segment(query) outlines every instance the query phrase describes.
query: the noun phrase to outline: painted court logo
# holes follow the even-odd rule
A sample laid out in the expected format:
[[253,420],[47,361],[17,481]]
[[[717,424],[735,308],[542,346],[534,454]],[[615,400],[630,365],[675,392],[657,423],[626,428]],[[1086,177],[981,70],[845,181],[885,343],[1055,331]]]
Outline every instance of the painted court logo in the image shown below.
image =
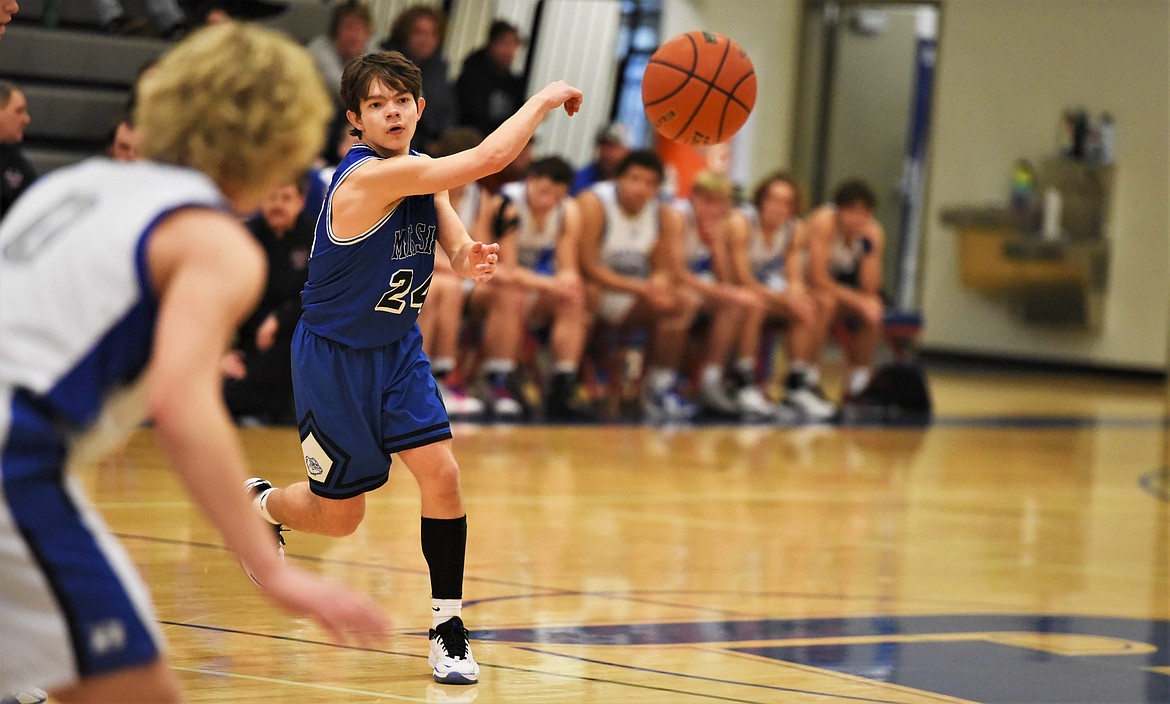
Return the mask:
[[[637,670],[668,678],[685,692],[713,681],[743,687],[743,698],[729,701],[782,701],[796,693],[829,697],[835,700],[913,704],[942,701],[993,704],[1037,703],[1042,704],[1143,704],[1170,700],[1170,620],[1104,617],[1058,614],[954,614],[946,615],[886,615],[799,619],[771,619],[566,626],[476,630],[476,640],[510,643],[547,656]],[[664,664],[648,664],[642,647],[703,649],[709,658],[734,657],[742,679],[747,671],[751,677],[735,682],[721,678],[716,669],[708,672],[677,671]],[[856,681],[864,679],[883,687],[889,696],[876,699],[856,696]],[[801,678],[788,679],[794,665],[800,669]]]

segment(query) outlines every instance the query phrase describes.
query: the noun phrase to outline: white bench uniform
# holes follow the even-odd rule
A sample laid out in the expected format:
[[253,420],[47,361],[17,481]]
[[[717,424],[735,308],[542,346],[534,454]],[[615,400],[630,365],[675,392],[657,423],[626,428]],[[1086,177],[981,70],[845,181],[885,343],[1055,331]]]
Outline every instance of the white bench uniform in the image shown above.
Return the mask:
[[[592,190],[601,201],[605,214],[605,228],[602,234],[600,257],[603,263],[618,274],[639,279],[648,279],[650,272],[650,256],[658,241],[660,230],[660,201],[651,198],[640,212],[632,216],[626,214],[618,203],[616,183],[611,180],[593,185]],[[623,321],[635,303],[635,295],[622,291],[604,291],[601,297],[598,313],[608,323],[615,324]]]

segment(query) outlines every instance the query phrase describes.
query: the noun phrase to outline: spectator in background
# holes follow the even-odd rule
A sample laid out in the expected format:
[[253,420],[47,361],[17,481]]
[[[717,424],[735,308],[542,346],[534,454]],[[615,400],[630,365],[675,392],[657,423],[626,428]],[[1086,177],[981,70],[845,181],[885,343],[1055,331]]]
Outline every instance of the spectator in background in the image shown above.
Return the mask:
[[595,160],[577,172],[572,185],[572,194],[576,195],[596,183],[613,177],[616,167],[630,151],[630,145],[628,129],[620,123],[613,123],[598,132],[595,143]]
[[304,211],[306,176],[272,189],[261,202],[260,213],[247,221],[246,226],[265,251],[268,264],[268,278],[263,297],[253,313],[239,329],[236,347],[231,354],[237,359],[226,362],[225,400],[235,418],[251,417],[265,424],[296,424],[291,375],[291,344],[293,331],[301,313],[300,294],[307,280],[308,262],[317,214]]
[[338,165],[348,152],[351,147],[360,140],[348,130],[342,132],[331,134],[324,150],[327,156],[318,160],[320,167],[316,166],[310,170],[307,187],[305,193],[305,203],[304,210],[315,217],[319,214],[323,205],[326,191],[336,172]]
[[211,26],[234,20],[245,21],[263,20],[281,13],[287,9],[290,0],[183,0],[193,24]]
[[[144,19],[127,14],[121,0],[90,0],[92,6],[96,12],[101,25],[108,33],[137,36],[147,36],[153,33]],[[185,13],[176,0],[146,0],[146,7],[156,24],[157,35],[165,39],[178,39],[185,35],[188,27],[188,21]]]
[[2,37],[6,30],[6,26],[12,19],[13,15],[19,11],[19,4],[14,0],[0,0],[0,37]]
[[139,159],[139,136],[136,129],[132,125],[129,117],[123,116],[111,130],[107,142],[107,156],[116,161],[135,161]]
[[445,33],[445,16],[439,8],[428,5],[413,5],[402,11],[392,22],[389,36],[381,45],[381,49],[399,51],[421,69],[423,79],[422,96],[426,101],[425,110],[419,119],[417,131],[412,146],[418,151],[433,155],[441,136],[455,125],[458,113],[454,85],[448,80],[449,67],[440,51]]
[[33,181],[37,175],[35,170],[24,156],[19,146],[24,137],[24,132],[31,120],[27,107],[26,97],[15,85],[4,81],[0,81],[0,217],[6,214],[14,201]]
[[495,20],[490,27],[487,45],[470,54],[465,61],[455,87],[460,124],[473,127],[488,135],[520,108],[525,99],[525,79],[511,70],[521,43],[519,32],[515,25],[503,20]]
[[884,230],[873,214],[877,206],[877,198],[870,186],[861,180],[850,180],[838,186],[832,201],[814,210],[806,219],[809,242],[809,277],[815,291],[830,294],[836,305],[835,315],[844,320],[846,335],[843,345],[848,371],[842,401],[846,403],[860,395],[869,384],[875,352],[881,338],[884,310],[881,294]]
[[308,42],[307,47],[314,60],[327,88],[335,100],[338,108],[342,107],[340,93],[341,78],[346,64],[354,58],[375,49],[373,42],[372,17],[369,7],[361,0],[345,0],[333,7],[327,35],[318,35]]

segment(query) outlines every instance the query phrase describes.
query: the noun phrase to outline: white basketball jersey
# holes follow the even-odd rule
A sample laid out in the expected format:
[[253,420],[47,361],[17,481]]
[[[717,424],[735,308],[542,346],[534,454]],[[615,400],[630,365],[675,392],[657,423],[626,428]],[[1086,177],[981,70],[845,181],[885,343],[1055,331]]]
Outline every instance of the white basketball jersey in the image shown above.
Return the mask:
[[748,255],[753,274],[758,281],[766,286],[775,290],[785,289],[785,258],[794,227],[794,221],[790,221],[779,227],[772,237],[771,242],[766,241],[760,222],[759,215],[755,208],[747,206],[740,210],[749,222]]
[[592,189],[602,203],[606,217],[606,226],[602,236],[601,259],[610,268],[618,274],[640,278],[648,278],[650,270],[650,255],[658,241],[659,233],[659,200],[651,199],[639,213],[629,217],[618,204],[616,182],[606,181],[594,185]]
[[[6,401],[17,394],[43,416],[78,431],[92,425],[111,391],[136,379],[149,359],[157,307],[147,268],[145,242],[155,224],[165,215],[183,207],[225,208],[226,204],[215,184],[197,171],[145,162],[123,163],[97,158],[46,175],[27,191],[0,223],[0,397]],[[9,431],[10,418],[0,416],[0,435]]]
[[471,230],[478,214],[482,196],[482,187],[475,182],[471,182],[465,186],[456,212],[465,229]]
[[688,269],[697,276],[705,280],[714,281],[715,277],[713,266],[712,254],[706,243],[700,237],[698,225],[692,204],[689,199],[681,198],[673,201],[670,205],[683,216],[683,239],[684,255]]
[[520,264],[529,269],[547,274],[555,273],[555,255],[557,242],[563,226],[563,207],[559,203],[551,212],[546,214],[543,223],[539,226],[526,200],[527,190],[525,182],[514,182],[503,185],[500,192],[515,205],[520,222],[518,231],[514,233],[517,238],[517,245]]
[[[872,249],[870,242],[864,238],[848,239],[839,226],[835,226],[832,236],[832,243],[829,255],[828,267],[831,275],[838,280],[855,282],[858,275],[859,267],[862,260]],[[833,202],[826,205],[836,214],[837,207]]]

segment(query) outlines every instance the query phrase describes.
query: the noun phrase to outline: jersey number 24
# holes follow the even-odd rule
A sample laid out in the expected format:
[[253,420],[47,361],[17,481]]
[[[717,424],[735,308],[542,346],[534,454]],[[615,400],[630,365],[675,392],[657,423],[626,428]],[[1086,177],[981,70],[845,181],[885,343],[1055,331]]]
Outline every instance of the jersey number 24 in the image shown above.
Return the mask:
[[409,295],[409,305],[413,308],[417,309],[421,308],[429,290],[433,274],[429,275],[418,287],[412,289],[414,274],[414,269],[400,269],[393,274],[389,282],[391,289],[384,293],[379,302],[375,307],[376,310],[397,314],[403,313],[407,304],[406,299]]

